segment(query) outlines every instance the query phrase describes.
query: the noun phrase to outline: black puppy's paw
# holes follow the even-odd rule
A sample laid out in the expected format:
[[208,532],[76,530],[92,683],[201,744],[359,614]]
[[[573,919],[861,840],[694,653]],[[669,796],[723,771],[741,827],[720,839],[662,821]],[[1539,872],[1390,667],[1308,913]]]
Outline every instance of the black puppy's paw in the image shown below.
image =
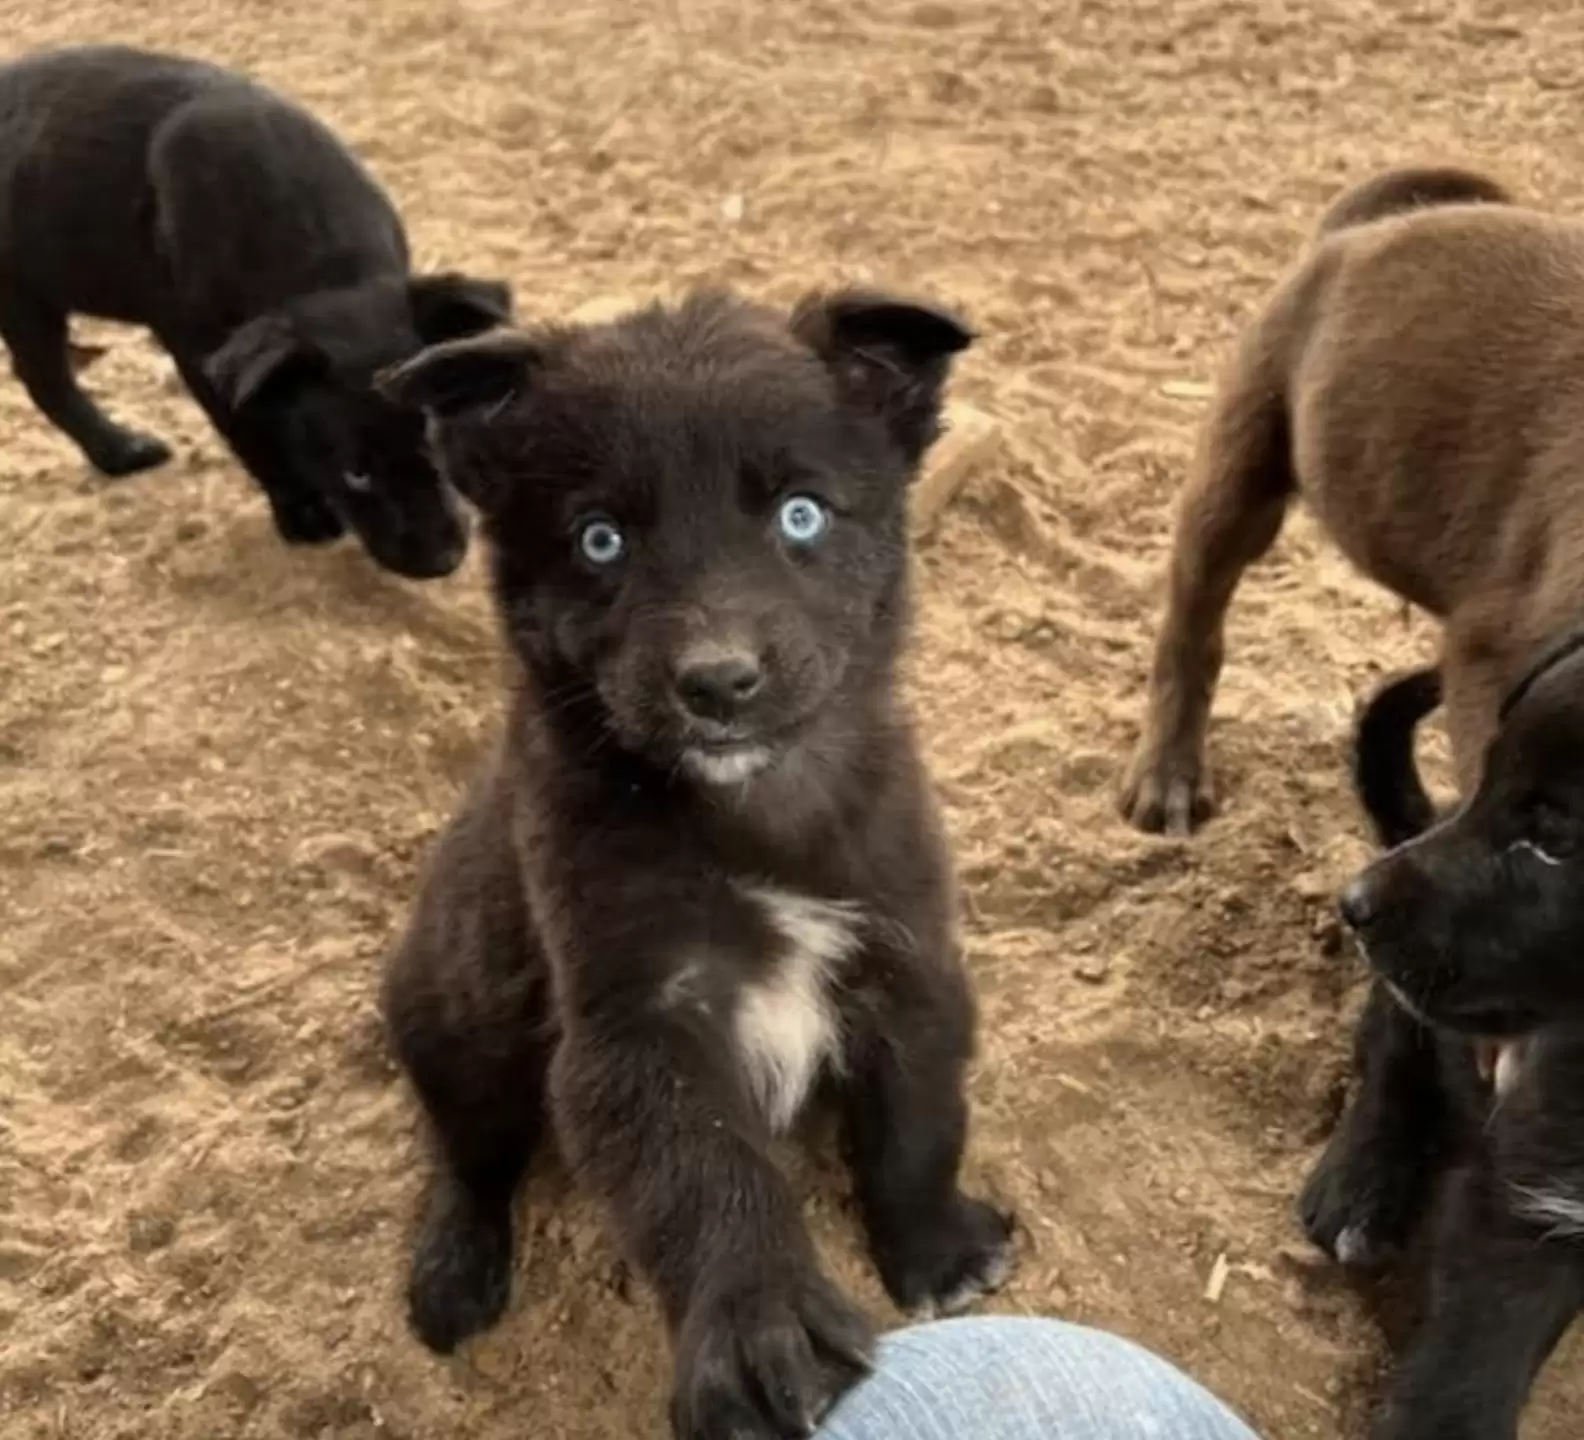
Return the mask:
[[430,1350],[447,1355],[466,1339],[489,1328],[499,1319],[509,1302],[513,1256],[513,1232],[509,1206],[485,1211],[446,1182],[440,1182],[426,1205],[415,1245],[408,1289],[409,1314],[414,1332]]
[[342,537],[346,530],[345,523],[331,507],[315,497],[304,496],[282,499],[271,495],[270,502],[275,525],[282,540],[292,545],[314,545],[330,543]]
[[797,1440],[810,1435],[836,1401],[869,1372],[875,1342],[868,1319],[817,1271],[799,1279],[734,1285],[699,1303],[685,1321],[679,1338],[671,1421],[675,1440]]
[[876,1251],[876,1262],[889,1295],[902,1311],[922,1318],[959,1313],[980,1298],[999,1290],[1014,1267],[1013,1214],[958,1194],[942,1218],[898,1236]]
[[1300,1220],[1310,1241],[1342,1265],[1356,1269],[1374,1269],[1386,1263],[1405,1246],[1418,1219],[1426,1195],[1423,1160],[1404,1143],[1385,1133],[1370,1135],[1366,1129],[1345,1119],[1312,1169],[1297,1202]]
[[173,453],[168,445],[157,437],[130,430],[115,429],[98,438],[89,449],[88,457],[94,468],[107,477],[120,478],[162,466],[171,460]]

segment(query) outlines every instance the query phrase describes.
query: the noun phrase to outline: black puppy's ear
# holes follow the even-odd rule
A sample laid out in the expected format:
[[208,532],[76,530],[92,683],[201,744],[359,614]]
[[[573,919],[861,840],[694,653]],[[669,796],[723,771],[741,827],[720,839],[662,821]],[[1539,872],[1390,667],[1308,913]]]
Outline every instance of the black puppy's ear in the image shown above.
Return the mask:
[[795,306],[791,321],[792,332],[827,364],[845,401],[882,415],[911,463],[917,463],[937,436],[944,389],[953,357],[973,344],[974,335],[960,319],[945,310],[870,291],[848,290],[807,296]]
[[525,387],[542,354],[538,341],[523,331],[504,327],[430,346],[408,360],[379,372],[374,379],[375,388],[391,402],[413,409],[421,409],[441,420],[451,420],[463,414],[502,406]]
[[415,330],[424,344],[430,345],[475,334],[512,319],[512,292],[506,282],[474,278],[452,272],[416,277],[409,281],[408,289]]
[[300,338],[286,315],[270,314],[254,318],[237,329],[203,363],[204,374],[225,401],[238,411],[254,401],[267,386],[299,374],[306,375],[324,364],[324,356]]

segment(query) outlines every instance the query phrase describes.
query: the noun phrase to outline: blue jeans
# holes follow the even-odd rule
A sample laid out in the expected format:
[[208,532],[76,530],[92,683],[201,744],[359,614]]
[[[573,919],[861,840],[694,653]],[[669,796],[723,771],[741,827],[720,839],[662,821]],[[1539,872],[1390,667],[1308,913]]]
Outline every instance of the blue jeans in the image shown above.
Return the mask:
[[1129,1340],[1054,1320],[985,1315],[926,1323],[883,1336],[875,1373],[840,1402],[817,1433],[816,1440],[1258,1440],[1240,1420],[1192,1380]]

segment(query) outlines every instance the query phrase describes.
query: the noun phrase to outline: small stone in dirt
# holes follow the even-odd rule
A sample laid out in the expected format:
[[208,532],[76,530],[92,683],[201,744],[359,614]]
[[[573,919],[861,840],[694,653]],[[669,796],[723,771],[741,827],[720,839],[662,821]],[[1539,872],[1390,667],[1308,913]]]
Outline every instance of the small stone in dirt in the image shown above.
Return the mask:
[[1305,871],[1296,876],[1292,883],[1294,891],[1303,899],[1309,901],[1319,901],[1326,898],[1331,894],[1332,886],[1326,877],[1313,871]]
[[174,1240],[176,1231],[174,1222],[167,1216],[133,1215],[128,1222],[128,1247],[135,1253],[143,1254],[166,1247]]
[[1078,979],[1093,984],[1101,984],[1110,977],[1110,960],[1103,955],[1086,956],[1075,965],[1074,972]]
[[954,28],[958,23],[959,17],[954,9],[947,5],[935,3],[926,3],[915,6],[910,17],[920,28],[938,29]]

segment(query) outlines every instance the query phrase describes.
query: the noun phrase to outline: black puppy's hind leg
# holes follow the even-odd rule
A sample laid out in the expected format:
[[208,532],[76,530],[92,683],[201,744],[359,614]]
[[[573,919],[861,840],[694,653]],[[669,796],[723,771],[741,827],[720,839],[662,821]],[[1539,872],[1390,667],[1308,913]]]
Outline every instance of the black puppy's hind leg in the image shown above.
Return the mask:
[[79,386],[70,362],[67,315],[25,297],[9,293],[0,298],[0,333],[11,354],[13,369],[39,411],[74,442],[93,467],[106,476],[120,477],[160,466],[171,458],[170,448],[158,438],[118,425]]
[[1373,1432],[1373,1440],[1517,1440],[1520,1417],[1537,1374],[1584,1303],[1584,1258],[1575,1242],[1551,1238],[1513,1218],[1483,1170],[1459,1173],[1451,1187],[1433,1255],[1429,1314],[1393,1377],[1386,1405]]
[[972,1043],[974,1004],[964,976],[953,968],[924,974],[915,956],[892,972],[906,978],[849,1046],[843,1090],[844,1144],[870,1248],[884,1285],[896,1306],[909,1314],[951,1314],[1001,1287],[1013,1264],[1012,1216],[959,1191],[958,1174],[968,1132],[964,1078]]
[[1451,1124],[1434,1036],[1373,984],[1353,1042],[1356,1093],[1300,1194],[1299,1214],[1309,1240],[1347,1266],[1370,1267],[1403,1246],[1420,1216],[1448,1151]]

